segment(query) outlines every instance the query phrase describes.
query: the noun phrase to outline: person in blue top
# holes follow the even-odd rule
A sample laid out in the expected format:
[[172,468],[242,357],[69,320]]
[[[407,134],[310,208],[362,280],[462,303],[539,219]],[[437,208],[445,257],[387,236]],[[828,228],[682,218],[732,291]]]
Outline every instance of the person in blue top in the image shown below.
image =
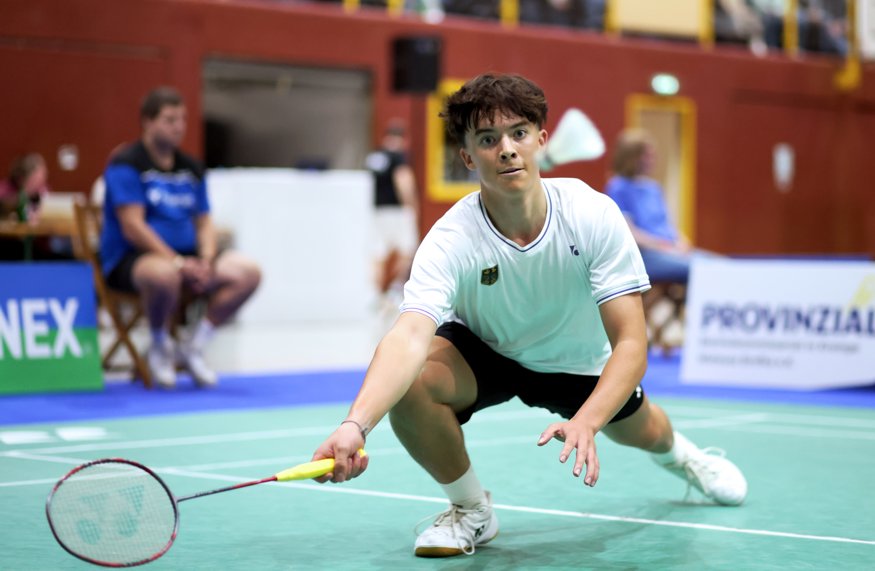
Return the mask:
[[649,176],[655,164],[655,145],[651,136],[643,129],[626,129],[618,136],[613,158],[614,175],[608,182],[605,191],[617,204],[628,222],[634,238],[639,248],[648,276],[652,282],[667,282],[688,283],[691,256],[695,251],[688,239],[679,232],[670,218],[667,205],[661,185]]
[[[142,297],[151,332],[151,344],[147,356],[150,373],[158,386],[171,389],[175,384],[177,362],[184,366],[200,386],[214,386],[218,377],[203,361],[203,349],[213,334],[214,328],[225,323],[252,294],[260,283],[260,269],[254,262],[235,252],[217,252],[216,233],[211,219],[204,170],[198,161],[178,149],[186,130],[186,108],[179,92],[171,87],[159,87],[146,94],[140,109],[142,132],[140,140],[115,151],[105,171],[104,223],[100,244],[102,269],[111,288],[139,292]],[[178,305],[184,287],[208,299],[207,313],[177,348],[168,334],[168,324]]]

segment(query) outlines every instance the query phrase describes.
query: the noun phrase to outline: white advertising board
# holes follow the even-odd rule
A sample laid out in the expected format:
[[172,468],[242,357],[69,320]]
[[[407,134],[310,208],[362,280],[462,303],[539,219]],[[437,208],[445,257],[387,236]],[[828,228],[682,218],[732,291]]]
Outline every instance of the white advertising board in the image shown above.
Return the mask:
[[258,262],[262,270],[262,282],[253,297],[242,308],[236,319],[242,323],[272,324],[306,321],[355,321],[369,318],[376,294],[372,271],[373,177],[368,171],[332,171],[314,172],[289,169],[255,168],[212,169],[208,173],[208,186],[213,217],[217,225],[231,231],[235,248]]
[[851,0],[857,2],[857,31],[860,51],[864,59],[875,60],[875,0]]
[[688,290],[685,339],[681,365],[681,382],[688,384],[807,390],[875,384],[875,263],[860,261],[741,260],[720,258],[698,258],[693,261]]

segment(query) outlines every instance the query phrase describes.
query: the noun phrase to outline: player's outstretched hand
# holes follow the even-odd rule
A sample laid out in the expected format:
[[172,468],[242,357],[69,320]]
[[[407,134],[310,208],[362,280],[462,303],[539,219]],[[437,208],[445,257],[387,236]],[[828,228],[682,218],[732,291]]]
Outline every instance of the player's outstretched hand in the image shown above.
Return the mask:
[[366,470],[369,461],[368,456],[359,452],[364,446],[364,440],[356,425],[349,423],[340,425],[330,437],[317,448],[312,458],[313,461],[328,458],[335,458],[335,470],[315,479],[320,483],[331,482],[340,483],[357,477]]
[[544,445],[554,438],[564,444],[558,460],[564,464],[574,450],[576,455],[573,471],[574,477],[580,477],[585,463],[586,467],[584,483],[591,487],[596,484],[599,474],[599,463],[596,451],[594,430],[572,420],[550,424],[540,436],[538,443],[539,447]]

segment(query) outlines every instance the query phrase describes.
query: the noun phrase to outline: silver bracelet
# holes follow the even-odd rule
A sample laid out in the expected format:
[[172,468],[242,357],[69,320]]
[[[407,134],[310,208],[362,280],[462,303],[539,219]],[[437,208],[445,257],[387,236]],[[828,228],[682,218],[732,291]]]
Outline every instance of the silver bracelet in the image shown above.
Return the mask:
[[340,424],[348,423],[352,423],[356,425],[359,429],[361,435],[364,441],[366,441],[366,436],[369,431],[369,428],[363,426],[358,422],[354,420],[348,419],[341,422]]

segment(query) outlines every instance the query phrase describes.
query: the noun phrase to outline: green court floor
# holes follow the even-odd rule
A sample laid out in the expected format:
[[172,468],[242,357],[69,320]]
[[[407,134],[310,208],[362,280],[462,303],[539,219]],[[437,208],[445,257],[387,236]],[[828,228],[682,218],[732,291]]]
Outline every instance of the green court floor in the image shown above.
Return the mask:
[[[262,485],[181,503],[179,538],[167,554],[144,568],[156,570],[431,569],[725,569],[730,570],[875,569],[875,410],[793,406],[679,399],[659,399],[679,429],[700,445],[723,447],[747,475],[751,491],[746,505],[734,509],[707,504],[695,490],[685,502],[686,484],[655,466],[646,455],[600,438],[601,480],[593,490],[571,476],[571,466],[558,463],[559,443],[537,448],[536,438],[554,417],[514,402],[479,413],[466,427],[466,437],[479,478],[492,491],[501,527],[498,538],[472,555],[442,560],[419,560],[412,555],[415,523],[445,506],[440,490],[407,455],[385,422],[367,439],[372,466],[362,477],[342,485],[319,485],[311,482]],[[178,496],[263,477],[309,459],[313,450],[344,415],[346,407],[334,405],[40,425],[0,427],[0,569],[18,571],[96,568],[67,555],[54,541],[44,515],[45,499],[55,480],[76,464],[102,457],[126,457],[154,467]]]

